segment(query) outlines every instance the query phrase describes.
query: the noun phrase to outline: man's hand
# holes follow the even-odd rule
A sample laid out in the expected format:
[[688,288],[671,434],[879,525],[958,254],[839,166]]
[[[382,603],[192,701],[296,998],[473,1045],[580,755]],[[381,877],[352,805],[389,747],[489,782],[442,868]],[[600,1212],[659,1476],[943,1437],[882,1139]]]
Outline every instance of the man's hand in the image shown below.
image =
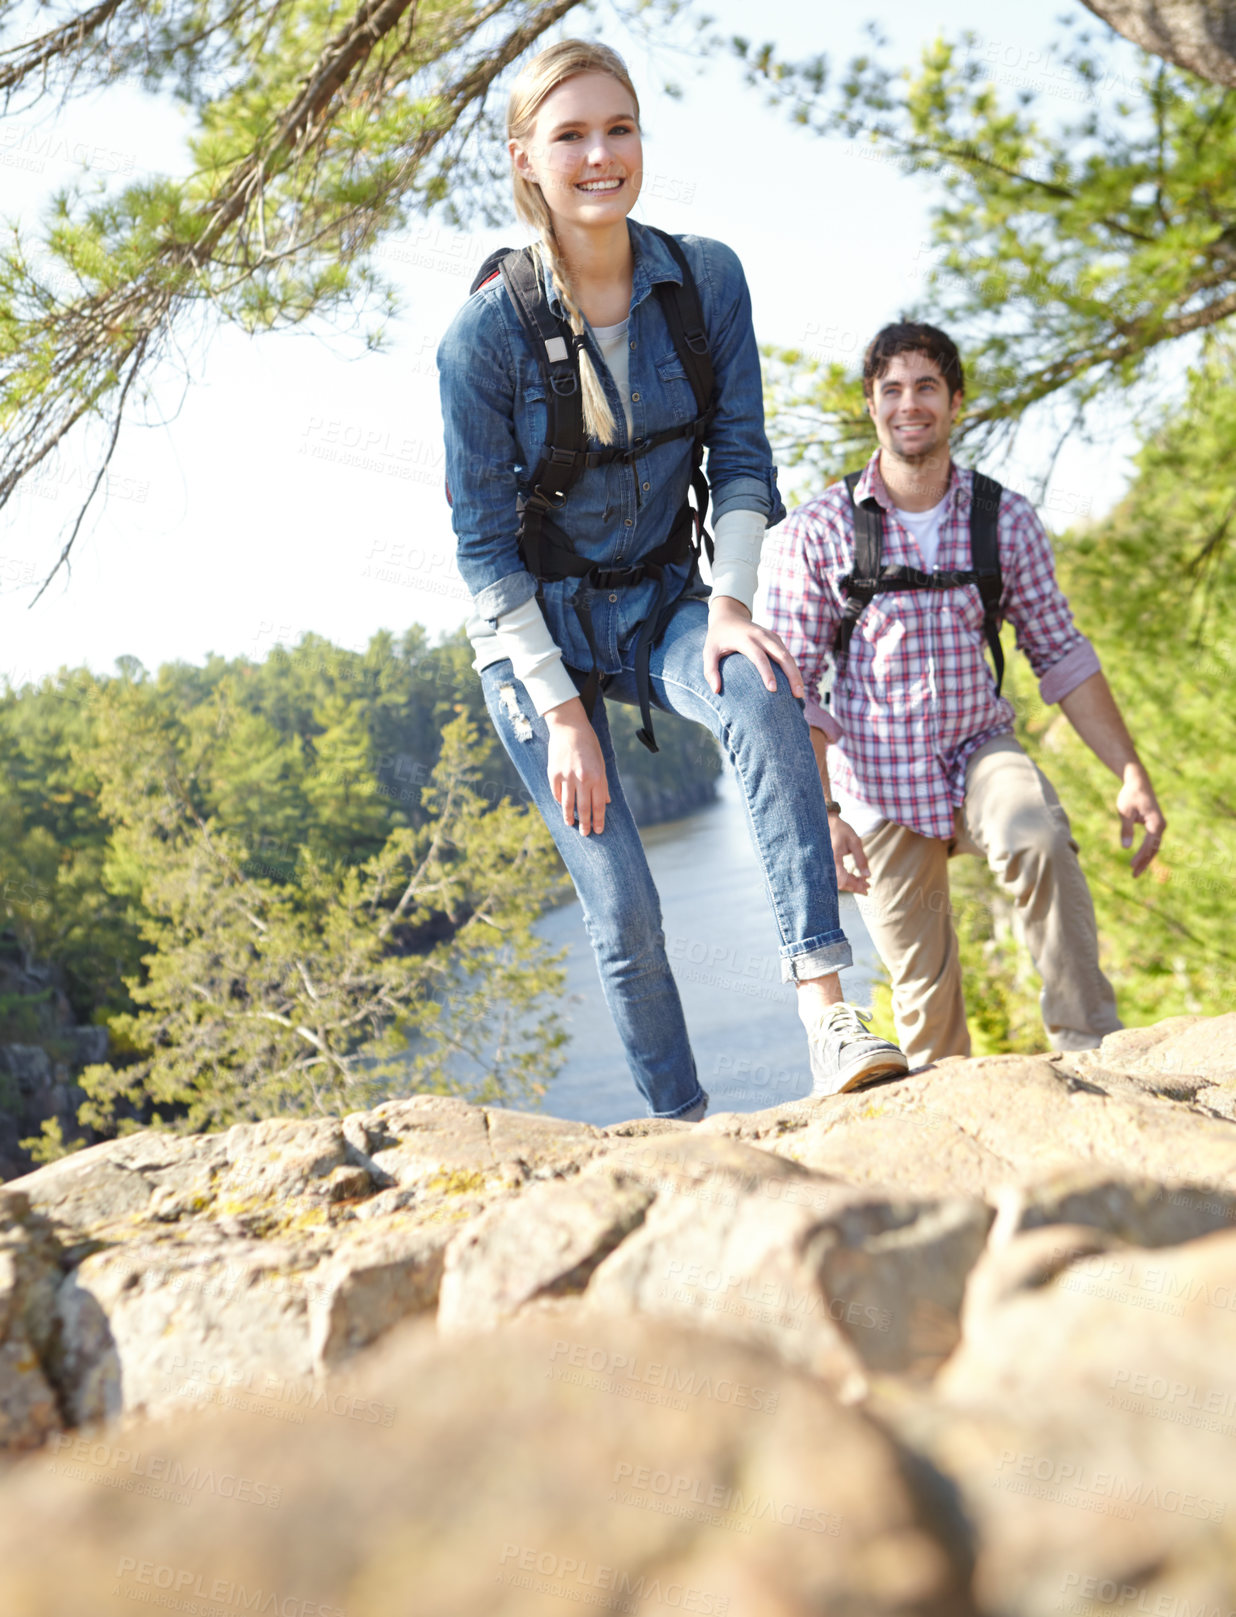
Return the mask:
[[[850,891],[864,896],[868,894],[870,870],[863,851],[861,838],[837,813],[829,814],[829,829],[839,891]],[[852,859],[857,875],[851,872],[844,863],[847,854]]]
[[599,741],[579,699],[575,697],[544,714],[549,733],[547,771],[555,799],[561,806],[565,825],[571,826],[577,818],[580,834],[603,833],[606,807],[610,800],[604,761]]
[[1167,825],[1147,774],[1141,764],[1131,764],[1126,769],[1116,804],[1121,823],[1121,846],[1126,849],[1133,846],[1135,823],[1145,825],[1145,834],[1133,857],[1131,868],[1133,877],[1137,878],[1147,869],[1157,853]]
[[801,675],[793,658],[778,635],[754,623],[747,608],[730,596],[713,597],[709,604],[709,625],[703,653],[704,674],[715,694],[720,694],[722,687],[720,665],[725,656],[735,653],[743,654],[759,671],[769,691],[776,691],[776,682],[772,664],[778,664],[786,674],[795,698],[804,698],[805,689]]

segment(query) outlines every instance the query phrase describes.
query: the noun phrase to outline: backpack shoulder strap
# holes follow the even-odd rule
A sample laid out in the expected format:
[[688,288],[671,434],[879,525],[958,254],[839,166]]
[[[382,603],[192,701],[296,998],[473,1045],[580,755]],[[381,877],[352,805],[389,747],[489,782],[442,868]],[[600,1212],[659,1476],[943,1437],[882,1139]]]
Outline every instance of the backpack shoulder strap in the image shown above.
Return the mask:
[[995,672],[997,695],[1001,690],[1004,671],[1004,659],[1000,639],[1000,604],[1002,593],[1002,581],[998,537],[998,519],[1002,487],[996,480],[976,471],[973,475],[970,520],[971,567],[981,596],[984,612],[984,632],[992,657]]
[[[540,271],[529,249],[508,253],[501,261],[500,272],[518,318],[529,340],[535,359],[552,395],[550,415],[577,416],[583,426],[576,341],[568,323],[554,316],[545,297]],[[575,408],[563,408],[552,400],[575,400]],[[561,441],[557,433],[551,432],[546,435],[553,444]]]
[[489,254],[478,270],[469,288],[469,297],[498,277],[503,260],[518,249],[502,247]]
[[661,241],[674,259],[682,274],[682,284],[672,281],[658,282],[656,288],[673,342],[693,390],[699,415],[704,416],[712,408],[715,376],[698,288],[686,256],[679,242],[667,232],[648,226],[649,230]]
[[540,270],[530,248],[508,253],[499,262],[502,279],[546,385],[546,440],[533,473],[522,511],[522,538],[526,566],[538,578],[546,569],[542,551],[542,525],[546,514],[561,509],[567,494],[582,472],[587,440],[584,427],[577,340],[568,323],[553,314],[546,299]]
[[696,408],[695,436],[691,480],[694,499],[696,546],[703,544],[710,562],[713,558],[712,539],[705,526],[709,500],[709,485],[703,469],[704,435],[715,408],[715,374],[698,287],[688,260],[679,242],[667,232],[648,226],[671,254],[682,275],[681,283],[666,281],[655,284],[658,299],[677,353],[693,391]]
[[835,669],[838,676],[844,669],[853,632],[863,611],[876,592],[882,564],[883,530],[883,515],[876,501],[870,497],[859,505],[855,494],[862,472],[850,473],[844,480],[849,495],[856,537],[853,570],[840,581],[846,596],[846,604],[835,635],[833,649]]

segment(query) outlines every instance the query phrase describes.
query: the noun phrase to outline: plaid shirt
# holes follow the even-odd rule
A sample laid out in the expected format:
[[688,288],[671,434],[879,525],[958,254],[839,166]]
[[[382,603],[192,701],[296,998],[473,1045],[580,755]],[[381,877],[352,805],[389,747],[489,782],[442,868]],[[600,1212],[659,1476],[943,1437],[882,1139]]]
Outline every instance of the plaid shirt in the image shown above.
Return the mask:
[[[807,720],[829,737],[829,777],[837,793],[870,806],[878,815],[934,839],[954,836],[954,810],[963,803],[967,761],[981,744],[1014,728],[1013,706],[997,695],[985,652],[982,602],[975,584],[947,591],[881,592],[865,608],[850,641],[846,674],[834,683],[828,711],[815,699],[828,666],[845,598],[838,581],[853,569],[854,517],[844,483],[837,483],[793,513],[768,541],[767,623],[782,637],[801,669],[808,693]],[[1002,615],[1016,630],[1016,645],[1027,653],[1045,702],[1057,702],[1099,669],[1098,656],[1077,628],[1056,580],[1050,539],[1027,499],[1006,489],[999,505],[998,536],[1003,582]],[[969,570],[972,472],[953,465],[946,494],[936,566],[940,570]],[[911,535],[896,519],[875,452],[864,471],[854,497],[874,497],[885,513],[883,562],[921,566],[923,560]]]

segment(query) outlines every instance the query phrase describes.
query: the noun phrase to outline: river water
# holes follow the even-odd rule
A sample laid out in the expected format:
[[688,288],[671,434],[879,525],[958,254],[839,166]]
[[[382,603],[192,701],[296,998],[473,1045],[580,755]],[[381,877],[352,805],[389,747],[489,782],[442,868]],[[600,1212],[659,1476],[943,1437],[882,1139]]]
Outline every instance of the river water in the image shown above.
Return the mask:
[[[711,1096],[710,1111],[752,1111],[806,1095],[810,1088],[806,1042],[794,1005],[795,989],[781,983],[776,926],[749,838],[738,790],[727,773],[714,803],[680,820],[644,829],[641,833],[662,903],[667,950],[680,989],[701,1083]],[[645,1115],[646,1108],[630,1074],[601,990],[577,899],[545,915],[536,930],[553,946],[567,948],[563,1017],[571,1038],[564,1067],[549,1087],[541,1107],[546,1115],[604,1125]],[[856,964],[841,975],[847,1000],[865,1007],[879,967],[852,895],[841,894],[841,924],[851,943]]]

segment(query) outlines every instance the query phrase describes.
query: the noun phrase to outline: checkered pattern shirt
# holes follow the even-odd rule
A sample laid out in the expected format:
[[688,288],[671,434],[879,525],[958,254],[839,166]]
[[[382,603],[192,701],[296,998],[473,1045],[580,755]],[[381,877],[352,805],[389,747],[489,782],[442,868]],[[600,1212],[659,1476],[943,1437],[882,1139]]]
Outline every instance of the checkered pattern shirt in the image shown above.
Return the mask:
[[[1014,728],[1012,704],[998,696],[985,653],[981,597],[975,584],[949,590],[881,592],[865,608],[852,635],[845,674],[835,680],[827,710],[818,701],[821,679],[831,667],[833,642],[846,601],[839,580],[854,568],[854,516],[844,482],[801,507],[768,536],[763,561],[768,586],[766,618],[799,663],[808,692],[807,719],[829,737],[829,775],[835,791],[924,836],[947,839],[954,835],[954,809],[963,803],[967,762],[979,745]],[[1028,500],[1006,489],[999,504],[998,537],[1003,582],[1002,617],[1016,629],[1016,645],[1027,654],[1045,702],[1057,702],[1100,668],[1097,655],[1077,627],[1055,577],[1051,541]],[[972,472],[952,466],[935,565],[940,570],[969,570]],[[896,518],[875,452],[854,491],[858,502],[872,495],[885,512],[883,563],[923,566],[914,538]]]

